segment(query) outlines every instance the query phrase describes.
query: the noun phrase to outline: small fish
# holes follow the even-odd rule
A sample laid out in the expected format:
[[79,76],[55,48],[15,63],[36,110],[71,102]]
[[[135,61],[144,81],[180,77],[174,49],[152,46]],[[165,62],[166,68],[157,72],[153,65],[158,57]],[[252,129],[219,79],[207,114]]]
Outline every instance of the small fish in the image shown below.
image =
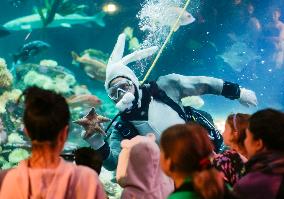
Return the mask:
[[[153,18],[152,19],[157,26],[167,26],[172,27],[175,23],[178,18],[178,17],[182,12],[183,8],[177,7],[170,7],[163,10],[164,14],[158,15],[157,15]],[[195,21],[195,19],[189,12],[185,10],[182,15],[176,27],[175,26],[175,31],[177,31],[181,25],[182,26],[189,25]],[[162,16],[165,15],[167,16]]]
[[9,35],[10,33],[10,31],[3,27],[0,27],[0,37],[4,37]]
[[13,62],[15,63],[24,62],[28,60],[30,58],[37,55],[42,52],[49,48],[51,46],[47,43],[39,40],[34,40],[36,41],[33,41],[23,45],[20,49],[18,53],[14,54],[13,55]]
[[97,96],[89,94],[84,94],[82,95],[77,95],[67,98],[67,103],[71,106],[75,107],[80,106],[97,107],[101,105],[102,103],[100,99]]

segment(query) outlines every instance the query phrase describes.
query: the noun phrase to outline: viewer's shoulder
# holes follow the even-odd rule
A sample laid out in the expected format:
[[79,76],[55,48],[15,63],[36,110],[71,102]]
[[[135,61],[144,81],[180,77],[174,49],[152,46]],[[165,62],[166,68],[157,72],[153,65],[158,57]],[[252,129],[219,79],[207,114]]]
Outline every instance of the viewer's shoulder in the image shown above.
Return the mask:
[[98,178],[98,174],[92,169],[86,166],[78,165],[68,162],[66,164],[70,167],[74,167],[72,168],[76,171],[74,172],[80,176],[78,177],[87,178],[94,178],[92,177]]

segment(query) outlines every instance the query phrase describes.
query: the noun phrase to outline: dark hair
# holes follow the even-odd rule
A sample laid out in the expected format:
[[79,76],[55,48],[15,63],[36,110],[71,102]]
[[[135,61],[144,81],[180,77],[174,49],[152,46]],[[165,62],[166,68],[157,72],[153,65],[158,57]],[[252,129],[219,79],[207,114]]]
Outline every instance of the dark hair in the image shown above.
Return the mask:
[[23,94],[25,97],[25,107],[24,114],[23,118],[25,127],[27,129],[29,136],[32,141],[35,140],[40,142],[47,141],[54,142],[58,136],[59,132],[69,123],[70,118],[70,114],[68,106],[64,97],[52,91],[45,90],[34,86],[26,89]]
[[77,165],[82,165],[87,166],[91,168],[97,172],[99,176],[101,169],[103,163],[103,159],[101,154],[97,152],[93,149],[89,147],[81,147],[83,148],[76,149],[74,152],[74,158]]
[[160,144],[161,148],[165,155],[165,158],[170,158],[172,162],[172,171],[190,175],[192,174],[194,188],[201,198],[211,199],[216,198],[222,198],[224,193],[224,187],[222,183],[222,177],[218,173],[218,171],[210,166],[208,167],[204,167],[200,164],[207,159],[208,161],[213,151],[213,145],[209,139],[208,134],[204,128],[197,124],[193,123],[189,123],[187,124],[180,124],[170,127],[163,132],[161,137]]
[[236,144],[242,149],[244,149],[244,141],[246,137],[246,133],[245,132],[247,128],[248,128],[250,115],[249,114],[235,113],[237,114],[232,114],[228,116],[226,121],[229,125],[232,130],[232,132],[237,132],[237,136],[233,136],[235,137],[231,140],[230,141]]
[[273,109],[265,109],[257,112],[252,115],[249,121],[249,129],[250,131],[253,135],[254,139],[261,139],[264,143],[265,147],[270,150],[279,150],[283,151],[284,149],[284,113]]

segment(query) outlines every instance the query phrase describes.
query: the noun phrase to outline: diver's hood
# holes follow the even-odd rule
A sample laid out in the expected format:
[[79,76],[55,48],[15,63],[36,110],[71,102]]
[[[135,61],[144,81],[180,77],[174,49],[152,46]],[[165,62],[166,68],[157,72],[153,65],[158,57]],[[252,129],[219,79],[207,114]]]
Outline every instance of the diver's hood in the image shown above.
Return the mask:
[[123,77],[128,79],[131,80],[134,84],[138,92],[138,105],[139,107],[141,103],[142,93],[141,89],[138,88],[140,84],[138,79],[134,72],[126,65],[129,64],[129,63],[143,59],[148,57],[154,54],[158,49],[158,47],[156,46],[141,50],[136,51],[124,57],[123,56],[123,55],[125,44],[126,35],[123,33],[119,35],[119,36],[116,44],[110,57],[107,65],[106,72],[105,89],[108,90],[109,88],[110,82],[114,79],[118,77]]

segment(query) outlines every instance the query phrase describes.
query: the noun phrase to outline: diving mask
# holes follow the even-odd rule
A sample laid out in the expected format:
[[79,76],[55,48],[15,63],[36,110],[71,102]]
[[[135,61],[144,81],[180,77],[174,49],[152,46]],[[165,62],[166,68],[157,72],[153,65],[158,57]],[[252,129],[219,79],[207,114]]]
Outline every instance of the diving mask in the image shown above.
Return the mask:
[[123,80],[122,80],[110,86],[110,88],[108,90],[108,95],[112,100],[117,101],[123,97],[126,93],[130,91],[133,85],[133,82],[127,79]]

